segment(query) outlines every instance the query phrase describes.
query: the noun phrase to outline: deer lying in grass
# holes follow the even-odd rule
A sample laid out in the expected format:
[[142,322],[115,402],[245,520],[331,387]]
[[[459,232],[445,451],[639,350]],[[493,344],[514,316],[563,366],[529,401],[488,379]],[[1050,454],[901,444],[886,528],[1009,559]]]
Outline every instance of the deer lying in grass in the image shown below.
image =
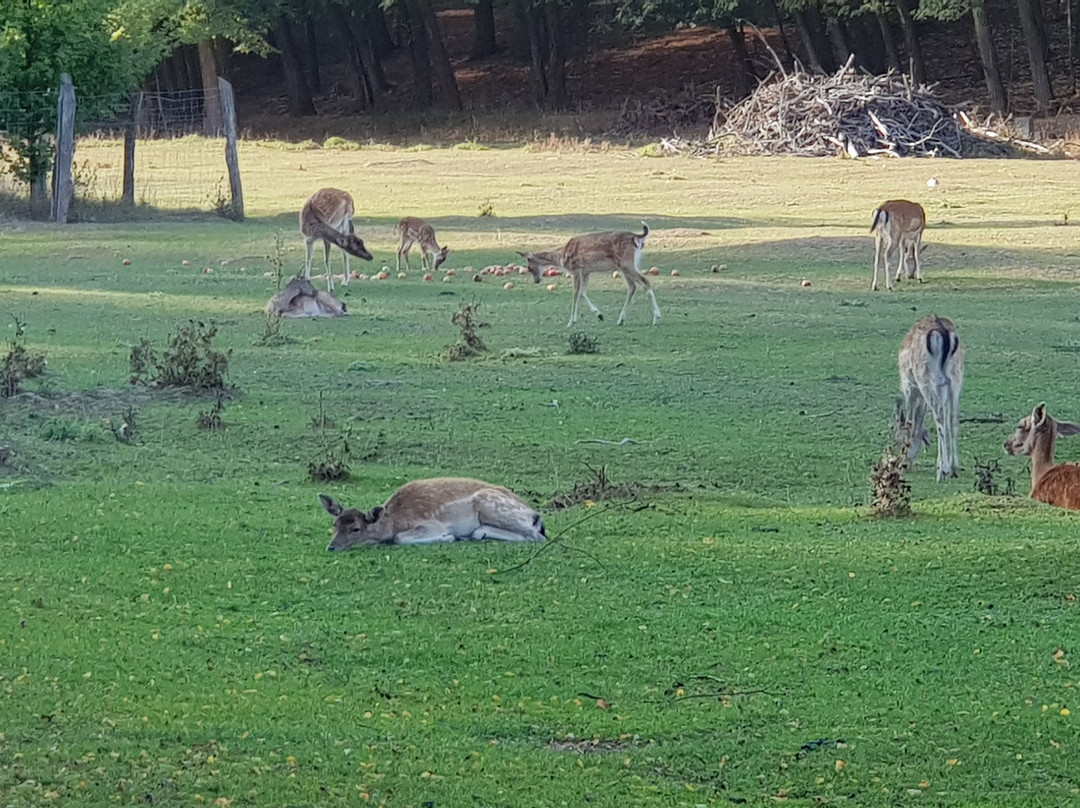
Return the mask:
[[348,315],[346,304],[329,293],[315,288],[312,283],[300,274],[291,280],[288,285],[270,300],[266,310],[268,314],[291,318],[316,317],[334,317]]
[[344,550],[362,544],[415,544],[489,539],[509,541],[543,541],[546,537],[545,526],[540,515],[506,488],[470,478],[435,478],[412,481],[404,485],[382,506],[377,506],[368,513],[346,508],[330,497],[320,494],[319,498],[327,512],[335,517],[333,538],[327,550]]
[[403,257],[407,269],[411,269],[409,262],[409,252],[414,244],[419,244],[421,249],[422,267],[426,271],[434,273],[447,258],[451,251],[449,247],[440,247],[437,242],[434,228],[424,220],[414,217],[405,217],[400,220],[397,227],[400,243],[397,255],[397,271],[401,272],[401,263]]
[[519,254],[527,259],[529,270],[538,283],[544,267],[555,266],[573,278],[573,299],[569,327],[578,321],[579,302],[582,298],[599,320],[603,320],[603,316],[587,295],[590,274],[599,271],[619,271],[628,287],[627,297],[617,322],[620,326],[624,323],[628,308],[639,286],[646,290],[651,300],[653,312],[653,326],[660,320],[661,313],[649,280],[639,269],[644,246],[649,236],[649,227],[643,222],[643,232],[639,234],[628,232],[609,232],[589,234],[571,238],[561,249]]
[[926,225],[925,211],[920,204],[904,200],[892,200],[885,202],[874,211],[871,232],[875,237],[874,273],[872,283],[872,291],[877,291],[879,267],[884,274],[888,290],[893,290],[893,284],[888,268],[888,256],[895,249],[898,254],[898,260],[895,281],[900,282],[906,266],[909,279],[917,277],[920,283],[924,282],[921,263],[921,238]]
[[331,244],[339,247],[345,254],[345,270],[343,285],[348,285],[350,278],[350,267],[349,256],[353,255],[366,260],[372,260],[373,256],[366,248],[363,241],[354,233],[352,222],[354,211],[353,199],[347,192],[331,188],[324,188],[312,195],[304,205],[300,213],[300,230],[305,239],[306,254],[303,277],[310,280],[314,243],[321,239],[324,246],[324,265],[326,270],[328,291],[333,291],[334,287],[329,258]]
[[1020,421],[1015,432],[1004,443],[1005,450],[1011,455],[1028,455],[1031,459],[1031,477],[1032,481],[1031,498],[1051,505],[1080,511],[1080,464],[1072,463],[1055,464],[1054,455],[1057,435],[1070,436],[1080,433],[1080,425],[1069,422],[1057,421],[1047,414],[1045,403],[1039,403],[1030,414]]
[[899,366],[903,406],[897,410],[898,428],[910,430],[909,464],[913,463],[923,445],[929,445],[929,436],[924,424],[926,409],[930,409],[936,427],[938,444],[937,479],[956,476],[960,466],[957,445],[959,414],[959,401],[964,379],[964,350],[953,323],[946,318],[928,315],[919,319],[905,337],[899,353]]

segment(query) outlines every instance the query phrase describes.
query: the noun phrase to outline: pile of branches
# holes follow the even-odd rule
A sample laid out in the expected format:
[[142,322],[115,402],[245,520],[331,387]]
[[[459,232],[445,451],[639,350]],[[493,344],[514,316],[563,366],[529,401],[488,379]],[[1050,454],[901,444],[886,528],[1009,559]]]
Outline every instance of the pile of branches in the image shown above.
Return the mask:
[[870,155],[959,157],[971,152],[976,139],[964,130],[951,111],[934,97],[928,87],[913,88],[907,77],[894,74],[875,76],[855,72],[849,63],[829,77],[798,70],[778,74],[776,80],[763,83],[753,94],[726,112],[718,111],[706,143],[687,143],[672,138],[661,143],[665,150],[702,155],[719,152],[742,154],[784,154],[802,156],[829,156],[841,154],[856,158]]
[[655,131],[684,131],[704,125],[713,120],[721,102],[718,87],[715,93],[703,92],[691,83],[678,92],[653,92],[643,96],[627,97],[620,112],[619,118],[608,134],[623,135]]

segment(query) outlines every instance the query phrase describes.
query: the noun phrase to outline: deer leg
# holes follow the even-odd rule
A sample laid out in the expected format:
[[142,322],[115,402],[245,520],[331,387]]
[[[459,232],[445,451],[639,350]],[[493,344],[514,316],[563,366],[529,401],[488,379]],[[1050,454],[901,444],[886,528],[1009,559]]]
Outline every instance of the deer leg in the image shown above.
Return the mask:
[[877,291],[878,287],[878,283],[879,265],[885,267],[884,271],[887,287],[891,289],[891,283],[888,272],[887,265],[887,256],[883,248],[885,244],[881,238],[875,239],[875,249],[873,279],[871,289],[873,291]]
[[346,251],[342,250],[344,257],[345,270],[344,271],[343,285],[346,286],[349,284],[351,275],[350,266],[350,254]]
[[329,259],[331,247],[330,242],[324,240],[323,244],[324,248],[324,266],[326,273],[328,291],[333,291],[334,289],[333,276],[330,268]]
[[628,270],[624,270],[622,273],[628,288],[628,291],[626,299],[617,321],[617,325],[624,325],[626,314],[636,291],[637,282]]
[[599,309],[591,301],[588,296],[587,291],[590,275],[586,272],[582,272],[582,276],[580,297],[581,297],[600,321],[603,321],[603,316]]
[[573,286],[571,313],[570,319],[568,323],[568,327],[576,324],[578,317],[578,312],[579,298],[582,292],[580,274],[573,272],[571,274]]
[[911,442],[908,453],[909,465],[913,464],[919,453],[924,443],[923,439],[926,408],[925,400],[919,391],[914,387],[904,391],[905,399],[905,407],[911,432]]
[[306,280],[310,280],[311,274],[311,267],[313,256],[314,243],[312,239],[305,238],[305,243],[306,257],[304,267],[304,277]]
[[514,530],[482,524],[468,537],[473,540],[493,540],[527,542],[543,541],[543,536],[533,532],[525,533],[520,533]]
[[446,525],[439,523],[424,523],[408,530],[396,534],[394,538],[394,544],[407,545],[437,543],[451,543],[459,539]]
[[921,233],[916,239],[913,246],[915,267],[915,274],[920,284],[925,282],[922,269],[921,258]]
[[907,255],[903,239],[900,239],[898,244],[894,245],[897,251],[898,257],[898,262],[894,280],[898,283],[902,281],[904,272],[904,268]]

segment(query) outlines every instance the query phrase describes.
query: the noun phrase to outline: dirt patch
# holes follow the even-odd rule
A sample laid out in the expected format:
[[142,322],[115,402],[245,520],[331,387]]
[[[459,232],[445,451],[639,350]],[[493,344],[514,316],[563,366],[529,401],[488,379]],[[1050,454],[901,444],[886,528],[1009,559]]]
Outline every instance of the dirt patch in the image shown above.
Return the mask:
[[587,467],[592,478],[576,484],[567,492],[557,495],[549,502],[549,507],[556,510],[563,510],[582,504],[586,505],[607,500],[643,500],[647,495],[682,490],[682,486],[678,484],[664,486],[635,483],[615,483],[607,476],[606,467],[602,466],[598,469]]
[[625,751],[631,748],[649,745],[652,741],[640,738],[640,736],[624,736],[619,739],[607,739],[595,738],[578,740],[572,735],[568,735],[563,739],[553,739],[548,742],[548,746],[552,751],[561,752],[570,752],[582,755],[601,754]]

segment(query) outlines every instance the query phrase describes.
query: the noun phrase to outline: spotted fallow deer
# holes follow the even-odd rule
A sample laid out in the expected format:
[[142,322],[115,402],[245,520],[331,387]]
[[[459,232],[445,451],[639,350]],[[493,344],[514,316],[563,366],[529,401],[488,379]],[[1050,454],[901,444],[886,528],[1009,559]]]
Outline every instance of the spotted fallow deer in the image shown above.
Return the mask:
[[928,407],[936,425],[938,446],[937,481],[958,475],[960,465],[958,451],[959,400],[964,380],[964,349],[953,323],[947,318],[928,315],[919,319],[907,334],[899,352],[899,367],[903,407],[898,409],[899,425],[910,430],[909,464],[913,463],[922,445],[929,445],[929,436],[923,425]]
[[330,497],[320,494],[319,498],[327,512],[334,517],[333,538],[327,550],[345,550],[358,545],[438,543],[465,540],[543,541],[546,537],[545,525],[539,514],[506,488],[470,478],[432,478],[409,482],[396,491],[386,503],[367,512],[346,508]]
[[318,191],[307,200],[300,213],[300,230],[305,239],[306,254],[303,277],[310,280],[314,243],[321,240],[324,247],[324,264],[326,271],[328,291],[333,291],[334,285],[329,263],[330,248],[332,244],[339,247],[344,252],[345,270],[343,285],[348,285],[350,278],[350,254],[366,260],[372,260],[373,256],[366,248],[362,239],[355,235],[352,222],[354,204],[351,194],[337,189],[325,188]]
[[895,249],[898,259],[895,280],[900,283],[906,265],[908,278],[917,278],[920,283],[924,282],[921,261],[921,238],[926,226],[926,218],[924,208],[917,203],[904,200],[891,200],[881,204],[873,213],[871,232],[875,238],[874,272],[871,291],[877,291],[879,268],[883,272],[888,290],[893,290],[893,282],[888,269],[889,256]]
[[403,258],[407,269],[411,269],[409,262],[409,252],[415,243],[421,247],[422,269],[434,273],[447,258],[451,251],[449,247],[440,247],[437,242],[434,228],[424,220],[414,217],[405,217],[400,220],[397,227],[400,243],[397,255],[397,271],[401,272],[401,263]]
[[1054,455],[1057,436],[1070,436],[1080,433],[1080,426],[1074,423],[1054,420],[1047,412],[1045,403],[1040,403],[1033,409],[1032,413],[1021,420],[1012,436],[1005,441],[1004,448],[1011,455],[1028,455],[1031,459],[1031,498],[1051,505],[1080,511],[1080,464],[1074,463],[1055,464]]
[[590,275],[598,271],[619,271],[628,287],[627,297],[617,322],[623,325],[630,304],[638,287],[644,288],[652,301],[653,325],[658,323],[661,313],[649,280],[639,269],[644,246],[649,236],[649,227],[642,221],[643,232],[639,234],[628,232],[604,232],[572,237],[561,249],[518,254],[527,259],[528,269],[538,283],[545,267],[554,266],[573,278],[573,299],[569,327],[578,321],[579,301],[583,300],[601,321],[604,317],[586,294]]

